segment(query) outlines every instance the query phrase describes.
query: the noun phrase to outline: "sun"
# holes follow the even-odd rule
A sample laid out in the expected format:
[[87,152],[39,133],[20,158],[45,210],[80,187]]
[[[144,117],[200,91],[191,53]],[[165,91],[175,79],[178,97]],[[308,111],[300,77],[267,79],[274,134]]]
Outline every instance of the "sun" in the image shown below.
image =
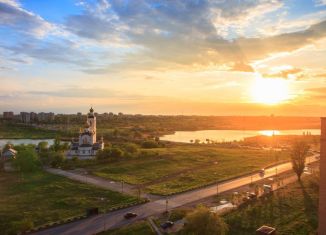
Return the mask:
[[283,102],[289,99],[290,97],[289,92],[288,81],[283,79],[271,78],[256,78],[251,88],[251,93],[252,99],[254,102],[272,105],[278,104]]

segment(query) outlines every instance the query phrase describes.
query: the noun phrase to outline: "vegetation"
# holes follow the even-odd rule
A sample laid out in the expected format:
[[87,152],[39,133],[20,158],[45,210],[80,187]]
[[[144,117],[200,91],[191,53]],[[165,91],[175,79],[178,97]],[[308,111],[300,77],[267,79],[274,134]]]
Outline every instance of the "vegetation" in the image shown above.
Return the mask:
[[29,148],[27,148],[19,151],[15,159],[13,159],[13,164],[15,167],[17,169],[22,172],[31,172],[36,170],[40,167],[40,163],[38,157],[36,153],[33,149]]
[[217,147],[208,145],[174,144],[164,148],[144,149],[139,152],[138,157],[126,158],[107,163],[106,162],[94,163],[88,167],[84,165],[90,173],[98,176],[141,186],[152,193],[165,195],[183,191],[239,175],[260,169],[277,161],[289,160],[289,153],[285,151],[275,153],[264,150],[234,149]]
[[209,209],[209,208],[202,206],[198,206],[194,211],[187,214],[186,219],[187,222],[181,234],[190,235],[226,235],[228,231],[228,227],[224,220],[215,213],[211,213]]
[[224,216],[230,230],[229,234],[236,235],[251,235],[255,233],[256,229],[263,225],[266,225],[277,228],[277,235],[308,235],[316,234],[318,223],[318,189],[319,181],[317,175],[309,178],[304,178],[301,182],[297,182],[277,191],[273,194],[257,200],[257,201],[247,205]]
[[100,235],[154,235],[156,234],[152,229],[149,224],[145,221],[139,221],[129,225],[125,226],[118,229],[110,230],[97,234]]
[[57,131],[42,129],[44,128],[37,128],[32,126],[28,126],[20,124],[8,123],[1,123],[0,121],[0,138],[14,138],[16,139],[21,138],[36,139],[40,139],[53,138],[57,135]]
[[[176,116],[152,115],[129,115],[108,113],[104,115],[97,115],[98,124],[97,129],[99,136],[103,136],[106,141],[128,141],[143,140],[149,138],[153,138],[176,131],[207,130],[218,129],[241,130],[287,129],[316,128],[320,128],[320,120],[315,117],[281,117],[259,116],[261,117],[227,116],[223,117],[219,116],[184,116],[180,115]],[[0,119],[0,138],[53,138],[58,134],[66,138],[76,137],[76,133],[86,120],[86,116],[70,115],[56,115],[55,120],[44,123],[33,123],[33,126],[19,123],[6,121]]]
[[1,234],[15,234],[19,231],[30,229],[31,227],[53,222],[68,218],[73,216],[85,214],[85,209],[93,207],[98,207],[101,209],[107,209],[121,205],[137,201],[137,199],[119,193],[101,189],[93,186],[72,181],[66,178],[50,174],[40,171],[32,171],[24,174],[24,180],[21,181],[19,173],[0,173],[0,228]]
[[305,166],[305,160],[307,156],[309,149],[309,147],[305,142],[301,141],[299,142],[295,142],[293,145],[291,155],[292,167],[294,171],[297,175],[299,182],[301,179],[301,175],[303,174]]

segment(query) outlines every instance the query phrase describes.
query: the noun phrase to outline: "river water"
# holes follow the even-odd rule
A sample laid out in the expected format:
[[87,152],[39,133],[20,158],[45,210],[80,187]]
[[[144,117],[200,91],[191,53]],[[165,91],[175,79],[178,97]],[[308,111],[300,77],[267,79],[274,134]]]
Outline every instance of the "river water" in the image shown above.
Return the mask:
[[297,129],[293,130],[246,130],[212,130],[190,131],[176,131],[174,134],[166,135],[160,138],[162,140],[177,142],[190,143],[190,140],[194,140],[198,139],[200,142],[204,142],[208,139],[214,141],[220,142],[231,141],[240,141],[247,137],[250,137],[262,135],[270,136],[275,135],[303,135],[303,133],[311,133],[311,135],[320,135],[320,129]]

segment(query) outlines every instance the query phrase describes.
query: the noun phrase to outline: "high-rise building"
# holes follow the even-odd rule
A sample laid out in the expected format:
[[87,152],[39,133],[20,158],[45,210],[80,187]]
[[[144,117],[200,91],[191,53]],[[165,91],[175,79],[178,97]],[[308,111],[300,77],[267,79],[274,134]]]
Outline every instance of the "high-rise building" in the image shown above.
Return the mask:
[[3,119],[10,120],[14,119],[14,113],[11,111],[7,111],[9,112],[3,112]]
[[23,123],[30,123],[31,119],[30,113],[28,112],[20,112],[21,120]]
[[326,235],[326,117],[322,117],[321,120],[321,128],[320,149],[320,177],[319,196],[319,220],[318,235]]

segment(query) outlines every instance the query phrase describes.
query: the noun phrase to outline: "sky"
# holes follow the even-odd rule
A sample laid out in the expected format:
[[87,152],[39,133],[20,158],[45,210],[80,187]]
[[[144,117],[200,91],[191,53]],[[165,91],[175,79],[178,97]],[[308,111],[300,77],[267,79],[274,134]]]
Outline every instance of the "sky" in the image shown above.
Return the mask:
[[120,112],[132,114],[214,115],[263,115],[304,116],[326,116],[326,0],[320,0],[214,0],[162,0],[0,0],[0,111],[53,111],[57,113],[67,113],[86,112],[92,104],[96,112]]

